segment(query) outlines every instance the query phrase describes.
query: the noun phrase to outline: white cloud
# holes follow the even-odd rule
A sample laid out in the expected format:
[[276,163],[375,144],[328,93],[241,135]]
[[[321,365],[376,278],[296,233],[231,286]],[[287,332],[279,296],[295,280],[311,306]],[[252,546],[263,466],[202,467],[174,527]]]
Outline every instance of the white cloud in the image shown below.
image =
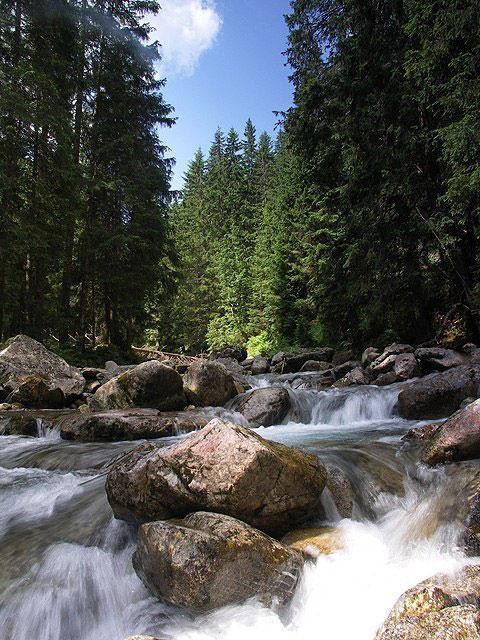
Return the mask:
[[160,64],[160,72],[169,75],[176,73],[191,75],[194,71],[202,54],[212,46],[222,24],[221,17],[216,8],[214,0],[160,0],[161,8],[158,14],[149,20],[150,24],[156,30],[151,33],[152,40],[158,40],[161,45],[162,60]]

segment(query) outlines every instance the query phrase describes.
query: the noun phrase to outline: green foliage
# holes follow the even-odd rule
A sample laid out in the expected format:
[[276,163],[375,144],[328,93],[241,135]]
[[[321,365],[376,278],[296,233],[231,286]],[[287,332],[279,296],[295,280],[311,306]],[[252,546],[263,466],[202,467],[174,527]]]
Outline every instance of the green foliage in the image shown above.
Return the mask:
[[[210,316],[202,314],[203,349],[235,344],[248,346],[249,354],[271,353],[283,345],[348,344],[356,348],[370,342],[379,344],[395,340],[418,342],[434,337],[436,319],[460,301],[474,311],[478,305],[478,241],[480,177],[480,8],[477,1],[451,2],[444,0],[293,0],[287,22],[289,29],[288,61],[291,66],[295,105],[287,114],[274,151],[265,133],[257,140],[254,125],[248,120],[242,142],[233,131],[226,138],[218,131],[207,165],[202,215],[210,231],[206,262],[210,269]],[[183,306],[181,314],[193,333],[196,309]],[[183,251],[193,253],[191,240]]]
[[145,16],[160,9],[156,1],[106,3],[98,0],[1,0],[0,7],[0,204],[2,211],[0,231],[0,336],[23,332],[42,338],[59,337],[62,344],[74,342],[81,347],[99,341],[124,346],[141,337],[146,320],[145,302],[160,281],[165,292],[171,289],[174,257],[168,222],[170,162],[164,157],[164,149],[158,136],[158,125],[171,125],[170,110],[161,97],[163,84],[155,78],[154,63],[158,56],[156,47],[145,44],[149,31],[144,25]]

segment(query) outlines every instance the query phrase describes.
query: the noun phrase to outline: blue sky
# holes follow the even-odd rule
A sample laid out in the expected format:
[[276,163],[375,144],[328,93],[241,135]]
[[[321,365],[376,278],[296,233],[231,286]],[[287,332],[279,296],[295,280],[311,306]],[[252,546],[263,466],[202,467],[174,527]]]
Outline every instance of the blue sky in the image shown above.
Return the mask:
[[155,37],[163,44],[164,56],[159,72],[168,78],[163,97],[174,107],[178,123],[170,130],[162,129],[161,136],[177,162],[172,188],[181,188],[183,174],[199,145],[207,153],[218,125],[226,131],[232,126],[242,133],[247,118],[251,117],[259,133],[263,130],[273,133],[276,118],[272,112],[284,110],[291,105],[291,87],[288,81],[288,73],[282,53],[287,47],[287,32],[283,17],[289,10],[289,0],[161,0],[162,10],[152,23],[156,30]]

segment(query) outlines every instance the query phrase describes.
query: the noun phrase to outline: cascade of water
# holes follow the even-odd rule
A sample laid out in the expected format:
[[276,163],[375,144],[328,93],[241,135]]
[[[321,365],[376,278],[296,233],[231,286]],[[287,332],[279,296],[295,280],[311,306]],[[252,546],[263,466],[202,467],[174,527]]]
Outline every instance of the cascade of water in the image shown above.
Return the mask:
[[[253,640],[305,640],[314,636],[336,640],[373,640],[376,630],[399,595],[417,582],[440,571],[450,571],[468,562],[456,545],[460,529],[456,511],[459,491],[458,476],[422,469],[382,435],[411,426],[393,415],[398,388],[363,387],[320,391],[290,390],[293,407],[285,425],[262,430],[262,436],[309,448],[347,472],[354,485],[358,507],[354,512],[356,520],[340,520],[331,495],[325,491],[323,502],[328,521],[337,522],[343,538],[343,548],[308,565],[287,615],[281,617],[254,601],[195,618],[161,604],[149,595],[130,565],[136,534],[123,523],[114,522],[104,494],[102,477],[87,483],[79,470],[103,464],[128,445],[55,442],[41,422],[37,423],[41,444],[37,439],[0,436],[0,618],[0,637],[21,640],[124,640],[129,634],[144,633],[176,640],[243,640],[246,634]],[[320,443],[308,432],[326,434]],[[350,433],[348,443],[337,436],[343,431]],[[210,415],[229,415],[222,410],[213,410]],[[269,379],[269,383],[289,385],[285,381]],[[228,416],[236,421],[242,419],[237,415]]]

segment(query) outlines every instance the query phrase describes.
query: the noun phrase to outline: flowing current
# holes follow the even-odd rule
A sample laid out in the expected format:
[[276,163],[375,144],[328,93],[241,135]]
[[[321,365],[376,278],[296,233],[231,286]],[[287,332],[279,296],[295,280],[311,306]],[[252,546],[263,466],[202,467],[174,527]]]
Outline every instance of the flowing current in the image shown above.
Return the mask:
[[[399,447],[401,436],[415,424],[393,416],[398,388],[365,387],[322,391],[291,389],[292,409],[284,424],[257,430],[263,437],[314,452],[326,463],[342,468],[354,486],[354,518],[341,520],[326,491],[324,504],[329,523],[341,528],[344,548],[308,564],[289,610],[281,617],[253,601],[195,618],[152,599],[132,569],[131,558],[135,545],[135,532],[126,524],[113,519],[104,491],[104,464],[136,443],[99,444],[66,442],[38,425],[39,438],[0,435],[0,640],[123,640],[130,635],[142,633],[173,640],[244,640],[247,633],[250,640],[306,640],[315,637],[331,640],[371,640],[401,592],[439,571],[452,571],[468,562],[457,546],[460,527],[455,509],[463,474],[422,468],[411,453]],[[158,441],[165,445],[175,442],[174,438]],[[287,384],[271,378],[267,384]]]

